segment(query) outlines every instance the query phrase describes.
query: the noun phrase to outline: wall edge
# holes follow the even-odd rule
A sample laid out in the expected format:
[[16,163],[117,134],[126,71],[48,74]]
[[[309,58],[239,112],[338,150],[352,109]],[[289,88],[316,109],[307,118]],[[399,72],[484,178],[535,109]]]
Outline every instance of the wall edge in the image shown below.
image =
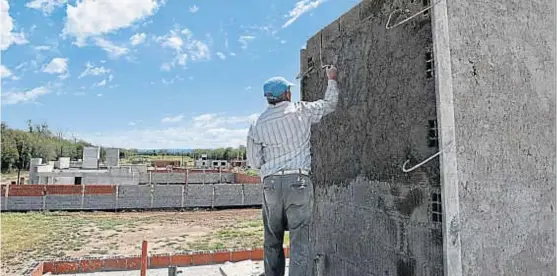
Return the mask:
[[456,142],[454,108],[454,102],[449,33],[448,23],[447,0],[439,0],[432,8],[431,22],[432,28],[435,82],[439,139],[440,150],[445,150],[440,156],[440,176],[443,212],[443,263],[445,276],[462,276],[462,259],[460,235],[459,185],[456,149]]

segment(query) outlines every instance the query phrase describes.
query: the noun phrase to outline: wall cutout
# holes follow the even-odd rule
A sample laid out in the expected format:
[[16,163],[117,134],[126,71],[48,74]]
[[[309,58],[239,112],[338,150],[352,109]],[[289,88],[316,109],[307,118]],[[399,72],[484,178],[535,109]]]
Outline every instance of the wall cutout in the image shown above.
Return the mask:
[[428,147],[438,147],[438,136],[437,121],[435,120],[428,120],[429,127],[428,134]]
[[441,194],[433,191],[431,200],[432,216],[432,221],[441,223],[442,221],[442,211]]

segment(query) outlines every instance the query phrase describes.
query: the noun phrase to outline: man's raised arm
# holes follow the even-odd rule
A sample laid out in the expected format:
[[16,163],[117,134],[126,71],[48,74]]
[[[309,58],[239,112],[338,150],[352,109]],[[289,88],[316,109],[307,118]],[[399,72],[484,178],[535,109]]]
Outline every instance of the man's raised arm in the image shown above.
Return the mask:
[[312,124],[320,121],[322,117],[334,111],[336,107],[338,100],[338,96],[339,92],[336,79],[337,77],[337,69],[333,66],[328,66],[326,69],[328,80],[328,85],[325,94],[324,98],[316,101],[310,102],[299,102],[298,105],[302,112],[303,113],[308,115]]

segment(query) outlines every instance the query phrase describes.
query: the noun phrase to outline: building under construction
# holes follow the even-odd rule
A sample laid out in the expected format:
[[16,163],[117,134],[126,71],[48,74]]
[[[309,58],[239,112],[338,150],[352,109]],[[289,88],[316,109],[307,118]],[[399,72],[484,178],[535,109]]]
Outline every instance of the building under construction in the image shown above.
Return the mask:
[[341,91],[337,110],[313,128],[311,138],[315,193],[312,233],[314,275],[449,276],[472,275],[555,275],[555,123],[555,2],[542,0],[526,1],[423,1],[406,0],[402,1],[363,1],[309,39],[306,49],[301,52],[302,99],[308,102],[322,98],[326,87],[324,65],[333,64],[340,68],[338,79]]

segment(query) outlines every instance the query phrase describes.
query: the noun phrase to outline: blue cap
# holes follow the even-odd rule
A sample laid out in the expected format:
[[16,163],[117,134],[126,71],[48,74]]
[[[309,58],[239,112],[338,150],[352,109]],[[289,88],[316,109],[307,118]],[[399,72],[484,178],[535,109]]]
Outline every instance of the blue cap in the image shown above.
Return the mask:
[[264,96],[268,98],[278,98],[284,93],[287,91],[288,87],[293,86],[295,85],[284,78],[282,77],[274,77],[272,78],[271,78],[265,82],[263,88],[264,92]]

